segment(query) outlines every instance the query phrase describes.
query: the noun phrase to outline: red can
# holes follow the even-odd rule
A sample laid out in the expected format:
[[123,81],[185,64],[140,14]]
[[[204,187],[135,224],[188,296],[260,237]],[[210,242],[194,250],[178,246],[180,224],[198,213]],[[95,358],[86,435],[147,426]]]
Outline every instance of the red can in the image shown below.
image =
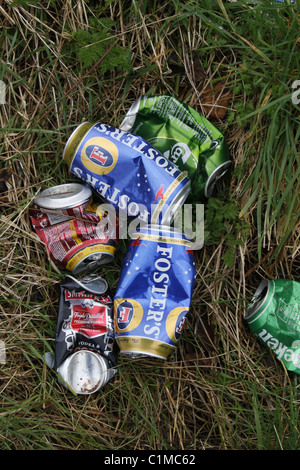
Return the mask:
[[110,262],[114,257],[117,245],[117,222],[111,220],[112,215],[102,210],[100,206],[93,203],[92,192],[89,186],[76,183],[70,183],[52,187],[45,190],[36,197],[30,211],[30,218],[34,229],[46,248],[51,258],[59,267],[67,269],[74,274],[93,269],[98,266]]

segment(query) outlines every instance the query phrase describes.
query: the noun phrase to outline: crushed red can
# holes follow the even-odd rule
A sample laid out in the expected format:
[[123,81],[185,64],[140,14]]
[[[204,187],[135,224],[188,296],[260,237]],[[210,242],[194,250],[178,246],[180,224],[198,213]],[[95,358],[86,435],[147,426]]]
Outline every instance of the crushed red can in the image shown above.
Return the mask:
[[122,354],[133,356],[150,356],[166,360],[177,347],[179,339],[182,333],[191,302],[195,278],[195,263],[190,241],[181,233],[170,227],[157,226],[139,227],[130,242],[123,263],[118,287],[114,299],[114,314],[116,341]]
[[59,267],[64,268],[76,274],[93,269],[98,266],[112,261],[118,244],[117,233],[117,220],[111,220],[113,214],[102,209],[100,205],[93,203],[92,191],[89,186],[76,183],[68,183],[46,189],[36,196],[29,212],[31,222],[35,231],[45,246],[51,258]]
[[96,392],[106,384],[116,373],[117,357],[114,339],[113,310],[113,299],[107,281],[96,274],[89,274],[79,280],[70,275],[66,276],[60,287],[60,299],[56,330],[55,353],[45,353],[46,362],[57,374],[58,382],[76,394],[85,395]]

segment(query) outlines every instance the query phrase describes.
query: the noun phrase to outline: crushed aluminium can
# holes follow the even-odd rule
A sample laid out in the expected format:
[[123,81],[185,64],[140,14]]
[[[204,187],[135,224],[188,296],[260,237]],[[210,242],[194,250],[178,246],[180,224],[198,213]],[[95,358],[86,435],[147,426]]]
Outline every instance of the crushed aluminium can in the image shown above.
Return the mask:
[[194,109],[170,96],[157,96],[153,97],[141,96],[130,108],[119,128],[142,137],[152,145],[171,162],[177,165],[180,170],[187,173],[191,181],[190,201],[197,200],[204,197],[209,198],[212,194],[217,181],[226,173],[231,164],[226,143],[222,134],[212,123]]
[[251,330],[259,339],[264,345],[268,349],[272,351],[277,359],[283,363],[287,370],[300,374],[300,282],[284,279],[277,279],[275,280],[263,280],[259,285],[247,309],[245,318],[249,325]]
[[115,350],[113,316],[113,302],[111,293],[106,280],[95,274],[89,274],[79,280],[70,275],[66,276],[60,287],[60,299],[56,330],[55,354],[46,353],[45,358],[47,363],[56,373],[59,382],[75,394],[86,395],[96,392],[106,384],[116,373],[117,355]]
[[157,226],[140,227],[132,237],[123,262],[119,284],[114,297],[114,314],[116,341],[122,354],[126,354],[133,357],[150,356],[166,360],[177,347],[191,303],[195,277],[195,268],[194,255],[190,247],[190,242],[180,233],[169,227]]
[[183,204],[190,191],[190,183],[189,178],[141,137],[129,133],[104,123],[84,123],[77,127],[68,139],[63,152],[63,158],[67,163],[71,173],[92,187],[103,199],[114,207],[118,214],[122,213],[129,217],[139,218],[148,223],[171,223],[177,208]]
[[34,229],[46,248],[52,260],[61,268],[65,268],[74,274],[93,269],[98,266],[112,261],[118,244],[116,222],[111,223],[111,214],[107,214],[98,205],[93,203],[91,187],[77,183],[68,183],[49,188],[41,192],[34,200],[29,214]]

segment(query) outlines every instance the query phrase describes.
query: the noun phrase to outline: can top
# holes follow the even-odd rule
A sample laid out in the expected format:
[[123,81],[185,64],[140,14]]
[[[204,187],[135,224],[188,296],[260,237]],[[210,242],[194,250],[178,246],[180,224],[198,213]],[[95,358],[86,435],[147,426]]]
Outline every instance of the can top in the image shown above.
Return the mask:
[[85,135],[92,126],[93,124],[89,122],[84,122],[75,128],[75,129],[71,134],[68,139],[65,145],[63,152],[62,157],[66,162],[69,166],[76,152],[76,150],[81,141]]
[[91,188],[87,185],[76,183],[68,183],[66,184],[59,185],[43,190],[34,200],[35,204],[42,208],[47,209],[66,209],[71,208],[84,203],[88,201],[92,194]]
[[268,298],[270,292],[271,282],[268,280],[264,279],[259,285],[250,303],[247,308],[246,313],[246,317],[244,318],[248,321],[253,318],[256,313],[258,313],[265,304]]
[[209,177],[206,183],[204,193],[205,191],[205,196],[206,198],[210,198],[213,192],[215,186],[218,180],[224,176],[228,169],[231,165],[231,161],[228,161],[223,163],[215,169]]
[[84,350],[80,350],[70,356],[66,374],[67,383],[76,394],[81,394],[85,395],[93,393],[100,389],[106,382],[107,372],[107,363],[103,357],[91,351]]
[[172,222],[178,209],[182,207],[190,192],[191,188],[191,183],[189,179],[187,183],[183,188],[182,188],[172,202],[172,203],[167,209],[165,213],[163,213],[162,218],[161,224],[164,225],[170,225]]

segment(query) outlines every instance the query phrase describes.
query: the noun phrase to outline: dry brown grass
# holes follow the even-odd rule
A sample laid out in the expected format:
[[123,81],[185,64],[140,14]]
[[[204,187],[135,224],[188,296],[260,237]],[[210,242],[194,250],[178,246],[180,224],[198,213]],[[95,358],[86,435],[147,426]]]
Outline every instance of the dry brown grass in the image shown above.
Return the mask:
[[[232,76],[224,72],[226,63],[234,60],[235,52],[229,57],[214,49],[203,64],[194,52],[206,43],[207,27],[195,17],[188,17],[180,24],[176,10],[166,18],[163,2],[158,3],[156,13],[146,16],[142,6],[133,11],[128,24],[128,11],[116,0],[104,12],[116,22],[114,37],[118,44],[130,48],[133,66],[129,87],[126,74],[115,71],[102,78],[97,67],[82,71],[76,60],[67,58],[66,49],[72,43],[71,34],[79,29],[87,30],[93,14],[93,5],[82,0],[50,3],[42,2],[34,6],[11,6],[11,0],[4,0],[0,5],[1,42],[0,53],[4,81],[7,85],[5,105],[0,105],[1,139],[0,167],[13,169],[7,182],[8,192],[3,194],[0,221],[1,244],[0,335],[6,346],[6,363],[0,366],[0,449],[38,449],[175,450],[286,448],[299,447],[299,379],[288,373],[252,336],[244,320],[245,305],[263,277],[297,278],[299,274],[299,248],[300,224],[296,224],[282,251],[268,264],[268,257],[280,237],[275,224],[264,239],[262,261],[258,261],[255,205],[243,216],[252,227],[246,242],[236,249],[233,267],[229,269],[222,259],[225,248],[223,238],[218,245],[204,247],[197,255],[197,279],[188,324],[177,351],[170,361],[161,363],[120,358],[119,372],[100,393],[86,397],[73,397],[56,383],[53,374],[44,364],[43,353],[54,346],[59,284],[63,275],[46,256],[44,250],[30,226],[27,209],[40,188],[71,180],[66,167],[61,161],[62,149],[73,126],[85,119],[97,119],[118,126],[132,101],[155,86],[155,94],[173,94],[210,117],[214,108],[215,124],[223,127],[235,168],[244,160],[246,143],[249,138],[248,129],[238,124],[227,126],[225,112],[235,108],[235,100],[211,101],[204,92],[215,79],[226,87],[232,87]],[[234,195],[240,208],[249,194],[242,195],[245,178],[234,174],[218,189]],[[113,264],[102,269],[101,273],[115,288],[124,251],[122,246]],[[247,171],[256,165],[258,152],[252,154]]]

